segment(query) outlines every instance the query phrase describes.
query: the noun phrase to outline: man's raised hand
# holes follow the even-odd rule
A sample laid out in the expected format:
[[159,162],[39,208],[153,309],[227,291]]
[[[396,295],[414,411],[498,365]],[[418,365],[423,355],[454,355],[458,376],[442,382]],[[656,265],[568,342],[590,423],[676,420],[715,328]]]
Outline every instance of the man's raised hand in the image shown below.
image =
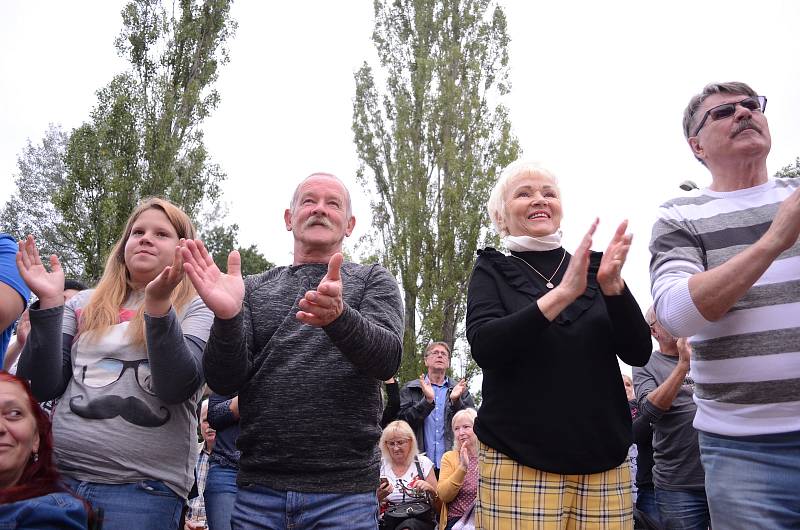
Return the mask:
[[338,318],[344,310],[343,293],[343,287],[341,277],[341,268],[344,259],[342,253],[335,253],[329,261],[327,273],[320,282],[316,290],[309,290],[299,302],[300,311],[295,315],[297,319],[309,325],[320,327],[326,326]]
[[241,310],[244,294],[244,284],[241,272],[241,259],[238,251],[234,250],[228,255],[228,270],[227,274],[220,272],[201,240],[187,240],[182,244],[181,253],[184,263],[183,268],[200,296],[207,306],[218,318],[227,320],[237,315]]

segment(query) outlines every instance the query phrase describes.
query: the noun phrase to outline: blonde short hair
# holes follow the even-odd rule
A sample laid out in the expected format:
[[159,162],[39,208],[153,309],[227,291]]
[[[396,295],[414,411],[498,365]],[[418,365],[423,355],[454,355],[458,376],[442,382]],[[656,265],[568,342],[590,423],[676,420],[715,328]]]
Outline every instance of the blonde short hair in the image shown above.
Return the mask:
[[402,420],[397,420],[388,424],[384,429],[379,441],[380,451],[385,462],[390,463],[392,460],[386,443],[390,437],[400,437],[410,439],[411,447],[406,461],[404,465],[408,466],[412,463],[414,458],[419,452],[416,438],[412,429],[408,423]]
[[[465,408],[455,413],[451,422],[451,429],[455,429],[455,423],[463,418],[467,417],[473,425],[477,416],[477,411],[473,408]],[[458,451],[460,448],[458,442],[454,436],[453,450]]]
[[505,220],[506,214],[506,202],[505,197],[511,180],[518,175],[525,174],[540,175],[552,179],[557,189],[558,187],[558,181],[555,175],[536,161],[519,159],[506,166],[499,176],[491,193],[487,206],[488,213],[495,229],[502,238],[509,235],[507,224]]

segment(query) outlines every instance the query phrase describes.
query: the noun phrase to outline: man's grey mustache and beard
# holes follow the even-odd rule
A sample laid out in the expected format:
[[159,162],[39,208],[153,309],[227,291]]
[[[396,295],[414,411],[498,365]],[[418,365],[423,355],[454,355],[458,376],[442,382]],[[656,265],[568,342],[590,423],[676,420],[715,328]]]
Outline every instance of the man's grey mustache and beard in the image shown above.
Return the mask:
[[143,427],[159,427],[165,424],[171,417],[170,411],[164,407],[159,408],[164,412],[163,418],[150,410],[146,403],[132,395],[125,398],[115,395],[107,395],[86,402],[86,404],[79,404],[79,402],[87,398],[83,396],[76,396],[71,399],[69,405],[72,412],[85,419],[109,419],[119,416],[128,422]]
[[308,218],[303,224],[303,228],[308,228],[312,226],[319,225],[325,226],[325,227],[333,230],[334,226],[330,219],[325,216],[314,215]]
[[731,135],[731,137],[734,137],[745,130],[752,129],[759,133],[763,131],[756,125],[752,119],[747,119],[741,121],[736,124],[736,126]]

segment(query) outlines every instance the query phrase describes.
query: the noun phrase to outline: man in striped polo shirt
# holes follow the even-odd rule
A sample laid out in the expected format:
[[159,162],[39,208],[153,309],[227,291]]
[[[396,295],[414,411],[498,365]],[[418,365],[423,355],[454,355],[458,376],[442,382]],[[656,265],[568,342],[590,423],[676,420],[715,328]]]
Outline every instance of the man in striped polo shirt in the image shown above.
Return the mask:
[[800,528],[800,278],[800,178],[778,179],[768,177],[766,159],[772,143],[765,113],[766,99],[741,82],[710,84],[691,100],[684,113],[683,130],[693,154],[712,173],[712,186],[661,205],[650,243],[652,292],[659,322],[674,337],[690,337],[694,352],[691,363],[697,409],[694,425],[698,432],[713,527],[727,529]]

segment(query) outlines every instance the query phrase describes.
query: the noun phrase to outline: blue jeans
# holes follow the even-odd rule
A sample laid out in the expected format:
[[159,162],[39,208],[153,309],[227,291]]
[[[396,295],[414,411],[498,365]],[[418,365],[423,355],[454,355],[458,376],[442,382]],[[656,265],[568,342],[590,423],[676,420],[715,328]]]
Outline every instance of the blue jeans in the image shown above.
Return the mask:
[[265,529],[275,530],[293,528],[309,530],[345,528],[363,530],[374,530],[378,527],[377,518],[378,503],[375,492],[349,494],[327,493],[308,493],[274,490],[263,486],[249,485],[239,489],[232,516],[232,528],[238,530]]
[[237,493],[236,475],[238,469],[217,463],[212,463],[209,468],[203,493],[206,513],[209,530],[231,530],[231,516]]
[[655,496],[662,525],[666,530],[706,530],[710,522],[710,517],[706,495],[704,490],[682,490],[678,491],[655,488]]
[[102,484],[75,480],[64,476],[64,483],[78,495],[90,503],[94,510],[101,508],[103,512],[103,530],[150,530],[154,529],[177,530],[185,501],[162,482],[149,480],[125,484]]
[[713,527],[726,530],[765,528],[772,530],[796,529],[800,527],[800,432],[734,438],[699,432],[701,460],[705,470],[705,481]]
[[637,499],[635,504],[637,509],[647,515],[656,523],[661,524],[660,514],[656,502],[655,491],[653,485],[648,485],[646,486],[640,486],[638,489]]

